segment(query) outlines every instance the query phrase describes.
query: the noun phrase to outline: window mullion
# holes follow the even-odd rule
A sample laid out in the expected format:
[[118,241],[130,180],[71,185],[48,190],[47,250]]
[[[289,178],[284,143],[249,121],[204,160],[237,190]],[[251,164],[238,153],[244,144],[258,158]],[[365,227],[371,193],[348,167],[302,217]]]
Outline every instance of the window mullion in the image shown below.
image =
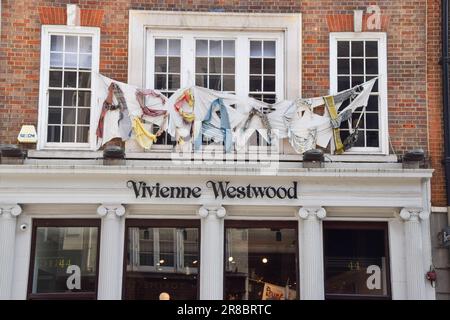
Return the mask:
[[195,38],[192,34],[188,34],[183,36],[181,46],[181,87],[189,87],[195,85]]
[[241,37],[236,38],[235,47],[235,62],[236,66],[235,77],[235,89],[236,95],[241,96],[248,96],[249,92],[249,70],[250,42],[250,38],[243,36],[239,36]]

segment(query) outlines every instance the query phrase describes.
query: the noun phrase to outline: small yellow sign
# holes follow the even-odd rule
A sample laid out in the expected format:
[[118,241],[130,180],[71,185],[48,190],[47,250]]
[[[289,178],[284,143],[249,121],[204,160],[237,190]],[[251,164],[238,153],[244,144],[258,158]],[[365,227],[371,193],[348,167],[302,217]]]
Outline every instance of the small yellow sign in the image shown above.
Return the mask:
[[23,125],[20,132],[18,136],[18,141],[21,143],[36,143],[37,141],[37,134],[34,126],[32,125]]

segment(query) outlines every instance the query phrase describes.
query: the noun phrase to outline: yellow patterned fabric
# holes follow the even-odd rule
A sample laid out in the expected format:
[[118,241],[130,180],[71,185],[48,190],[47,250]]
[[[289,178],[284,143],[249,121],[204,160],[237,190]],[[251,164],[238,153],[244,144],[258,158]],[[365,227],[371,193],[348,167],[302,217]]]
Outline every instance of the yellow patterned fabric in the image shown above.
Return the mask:
[[[327,96],[323,98],[331,119],[334,120],[338,118],[338,115],[333,96]],[[340,130],[338,126],[337,128],[333,128],[333,133],[335,148],[335,154],[341,154],[344,152],[344,148],[340,135]]]
[[132,125],[136,140],[140,146],[144,148],[145,149],[150,149],[152,145],[157,139],[157,135],[153,134],[152,134],[145,129],[140,120],[137,116],[133,119],[133,123]]

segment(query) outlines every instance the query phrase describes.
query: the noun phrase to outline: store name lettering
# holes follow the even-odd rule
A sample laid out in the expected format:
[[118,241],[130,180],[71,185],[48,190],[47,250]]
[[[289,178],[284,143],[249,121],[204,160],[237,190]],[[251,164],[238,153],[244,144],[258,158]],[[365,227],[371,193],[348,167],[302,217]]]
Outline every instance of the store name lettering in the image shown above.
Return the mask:
[[[294,181],[290,187],[278,186],[280,187],[266,186],[254,186],[250,184],[243,186],[239,186],[231,185],[229,181],[210,181],[206,181],[206,187],[213,191],[215,199],[240,199],[267,198],[271,199],[275,198],[280,199],[298,199],[298,182]],[[138,181],[128,180],[127,187],[133,191],[136,198],[164,198],[179,199],[200,198],[202,194],[202,187],[174,186],[164,186],[159,183],[150,185],[143,181]]]

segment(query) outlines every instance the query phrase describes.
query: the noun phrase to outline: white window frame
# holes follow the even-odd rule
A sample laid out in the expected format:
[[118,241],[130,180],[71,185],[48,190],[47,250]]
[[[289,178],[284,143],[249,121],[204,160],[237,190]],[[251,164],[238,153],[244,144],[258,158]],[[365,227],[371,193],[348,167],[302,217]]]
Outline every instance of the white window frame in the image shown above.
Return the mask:
[[[231,33],[253,33],[257,35],[256,40],[264,40],[266,34],[275,33],[282,34],[284,47],[283,58],[284,64],[281,69],[286,71],[283,77],[284,89],[283,98],[293,100],[301,96],[301,45],[302,41],[301,30],[301,14],[297,13],[289,14],[246,13],[200,12],[147,11],[143,10],[129,10],[128,84],[144,87],[147,83],[147,72],[143,66],[149,65],[146,62],[149,48],[146,48],[148,31],[156,33],[172,32],[176,35],[186,32],[197,34],[205,32],[211,32],[212,37],[221,38],[229,38]],[[195,48],[191,48],[190,53],[194,64],[195,58]],[[194,83],[186,82],[182,75],[181,85],[193,85]],[[245,67],[236,63],[236,68]],[[182,62],[182,69],[185,67]],[[244,68],[248,69],[248,65]]]
[[[379,77],[378,82],[380,102],[379,108],[379,148],[369,147],[354,147],[344,153],[349,154],[376,154],[389,155],[388,111],[388,103],[387,72],[387,38],[386,33],[380,32],[362,32],[358,33],[350,32],[334,32],[330,34],[330,94],[334,94],[337,93],[337,41],[368,40],[377,40],[379,44],[378,48],[379,70]],[[334,146],[332,143],[331,147],[333,150]]]
[[94,84],[91,80],[91,93],[90,126],[89,139],[88,143],[65,143],[47,142],[48,110],[48,86],[49,76],[50,54],[50,43],[51,35],[63,35],[92,36],[92,72],[99,72],[100,44],[100,28],[94,27],[64,26],[48,25],[43,25],[41,37],[41,57],[39,102],[38,125],[38,137],[37,150],[47,149],[70,150],[96,150],[96,135],[95,133],[97,125],[96,120],[98,118],[100,111],[96,105],[96,94],[94,90]]

